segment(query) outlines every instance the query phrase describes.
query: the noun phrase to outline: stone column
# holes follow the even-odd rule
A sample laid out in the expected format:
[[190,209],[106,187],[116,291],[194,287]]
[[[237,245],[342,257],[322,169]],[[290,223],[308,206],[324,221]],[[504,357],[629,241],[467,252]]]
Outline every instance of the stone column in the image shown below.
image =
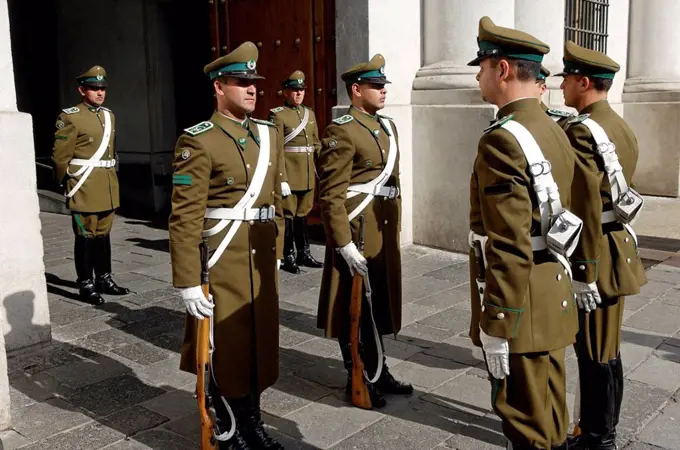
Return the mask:
[[412,94],[414,133],[413,141],[414,229],[414,243],[460,251],[467,251],[469,192],[469,181],[479,139],[484,129],[494,117],[497,108],[482,101],[475,77],[478,71],[478,67],[470,67],[466,64],[475,57],[478,49],[476,41],[479,19],[487,14],[499,26],[513,27],[515,19],[514,1],[506,0],[426,0],[423,7],[424,66],[419,70],[414,81]]
[[640,155],[634,181],[636,188],[644,194],[678,197],[680,193],[680,156],[677,151],[677,143],[680,139],[680,129],[676,126],[680,118],[680,54],[672,50],[672,45],[680,39],[680,3],[673,0],[631,0],[630,15],[628,74],[623,90],[624,116],[637,136],[640,149]]

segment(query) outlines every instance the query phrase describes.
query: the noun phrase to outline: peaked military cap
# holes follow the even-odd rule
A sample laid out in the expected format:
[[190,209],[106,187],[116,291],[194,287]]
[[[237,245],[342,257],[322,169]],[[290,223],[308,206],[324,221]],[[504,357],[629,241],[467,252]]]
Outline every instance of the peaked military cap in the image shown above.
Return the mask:
[[563,76],[571,74],[577,74],[595,78],[614,79],[614,74],[620,70],[620,65],[603,53],[582,47],[571,41],[566,41],[564,47],[564,58],[563,56],[564,67],[563,71],[555,76]]
[[541,65],[539,74],[537,78],[539,80],[546,80],[547,77],[550,76],[551,72],[546,68],[542,65]]
[[282,83],[283,87],[293,89],[305,89],[306,87],[305,80],[305,76],[303,72],[299,70],[296,70]]
[[545,54],[549,52],[550,49],[548,45],[529,34],[518,30],[497,26],[493,22],[488,16],[484,16],[479,20],[478,35],[477,40],[479,49],[476,58],[467,64],[470,66],[478,66],[481,60],[488,57],[497,56],[504,56],[512,58],[532,61],[541,63]]
[[253,42],[246,41],[230,53],[215,60],[204,67],[204,72],[213,80],[220,77],[230,77],[248,79],[264,79],[264,77],[257,74],[256,68],[259,51]]
[[376,54],[368,62],[357,64],[341,75],[341,79],[347,84],[360,83],[390,84],[385,75],[385,58],[380,54]]
[[87,71],[75,78],[79,85],[84,86],[104,87],[108,86],[107,78],[105,69],[103,67],[96,65],[91,68]]

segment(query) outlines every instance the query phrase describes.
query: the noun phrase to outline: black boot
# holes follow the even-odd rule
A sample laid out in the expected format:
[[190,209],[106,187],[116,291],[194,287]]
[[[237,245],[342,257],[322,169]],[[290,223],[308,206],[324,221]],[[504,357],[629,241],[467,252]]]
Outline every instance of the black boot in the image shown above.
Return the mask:
[[92,277],[93,271],[93,253],[94,239],[88,238],[82,236],[76,235],[75,240],[74,255],[77,277],[77,283],[79,290],[79,296],[82,301],[95,305],[101,305],[106,301],[96,292]]
[[323,267],[323,263],[319,262],[311,255],[308,237],[308,227],[306,217],[295,217],[294,222],[295,241],[297,252],[297,262],[298,266],[304,266],[312,268],[319,268]]
[[284,257],[281,269],[294,274],[300,273],[300,270],[296,262],[294,243],[294,238],[293,219],[285,219],[284,244]]
[[[234,407],[238,405],[238,399],[234,400],[227,400],[235,416],[236,424],[236,430],[233,436],[227,441],[218,441],[218,450],[255,450],[256,448],[248,445],[242,434],[242,423],[237,414],[238,410]],[[213,397],[217,419],[216,423],[221,433],[231,429],[231,419],[218,393],[213,392]]]
[[96,276],[95,285],[97,292],[112,295],[125,295],[129,293],[129,289],[118,286],[111,278],[111,254],[110,235],[100,236],[94,239],[96,243],[96,252],[94,256],[94,271]]
[[240,400],[237,405],[239,419],[241,424],[240,428],[243,437],[251,449],[274,450],[284,450],[283,446],[265,432],[261,416],[260,401],[260,394],[252,394]]
[[[347,382],[345,390],[346,401],[352,404],[352,366],[353,368],[351,353],[351,345],[349,340],[339,339],[340,346],[344,365],[348,373]],[[368,390],[372,408],[383,408],[387,403],[385,398],[375,385],[364,380]]]
[[376,385],[381,392],[385,394],[402,395],[411,395],[413,392],[413,386],[410,384],[396,380],[389,370],[387,363],[386,357],[384,356],[385,350],[384,344],[382,336],[380,336],[380,343],[383,353],[383,368],[380,377],[376,383]]

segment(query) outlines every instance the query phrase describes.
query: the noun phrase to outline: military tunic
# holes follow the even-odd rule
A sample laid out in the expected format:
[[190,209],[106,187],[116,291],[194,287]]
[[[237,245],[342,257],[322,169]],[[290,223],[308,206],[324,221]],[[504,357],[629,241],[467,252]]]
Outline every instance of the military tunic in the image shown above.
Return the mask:
[[[364,193],[347,200],[347,188],[351,185],[369,182],[381,174],[391,152],[398,150],[390,148],[388,130],[383,127],[379,119],[351,106],[348,114],[351,118],[333,121],[325,131],[317,166],[319,174],[319,199],[322,219],[326,234],[326,245],[325,260],[320,291],[317,326],[326,331],[327,337],[338,337],[349,328],[349,309],[351,294],[352,276],[346,262],[336,249],[345,246],[351,241],[357,243],[359,235],[359,216],[350,222],[347,216],[366,198]],[[365,217],[364,234],[365,246],[363,254],[367,260],[370,281],[373,292],[372,298],[374,315],[380,335],[400,332],[402,305],[400,236],[401,222],[401,196],[394,199],[376,196],[362,212]],[[398,154],[395,166],[385,186],[400,187]]]
[[487,262],[485,273],[486,287],[481,300],[474,281],[480,273],[474,252],[470,252],[471,300],[471,316],[470,337],[480,347],[479,327],[488,335],[508,339],[510,352],[510,376],[500,380],[492,378],[492,404],[503,422],[503,432],[512,442],[546,448],[564,442],[569,423],[565,397],[566,387],[564,361],[564,349],[574,342],[577,329],[577,310],[568,276],[561,264],[545,250],[533,252],[531,238],[541,233],[538,205],[526,159],[515,137],[499,125],[510,119],[521,124],[531,133],[546,157],[552,164],[552,175],[558,186],[563,207],[569,210],[574,162],[574,157],[565,134],[542,110],[537,99],[529,98],[511,102],[498,111],[499,122],[487,130],[480,140],[470,184],[470,229],[478,234],[488,236],[485,251]]
[[[282,201],[287,218],[306,216],[312,210],[314,199],[314,188],[316,183],[315,166],[315,159],[321,147],[321,143],[319,139],[318,125],[313,110],[303,105],[299,106],[286,105],[272,109],[269,118],[277,127],[280,136],[285,137],[292,133],[302,122],[305,110],[309,112],[307,125],[292,139],[284,145],[285,168],[283,181],[289,184],[292,193]],[[309,151],[300,151],[304,148]]]
[[[262,391],[273,384],[278,377],[279,323],[277,259],[281,259],[283,227],[279,166],[281,139],[272,123],[267,128],[270,136],[271,148],[264,184],[252,208],[275,205],[277,220],[268,222],[243,222],[226,250],[210,271],[210,291],[214,297],[214,368],[221,394],[227,397],[241,397],[252,391]],[[174,286],[178,288],[197,286],[201,283],[199,245],[202,231],[213,227],[218,221],[204,218],[205,208],[232,208],[242,198],[249,186],[257,165],[260,137],[256,124],[269,123],[249,119],[242,125],[215,111],[210,121],[200,124],[181,136],[176,144],[173,179],[172,210],[169,221],[170,247]],[[187,314],[181,365],[182,370],[195,373],[196,319]],[[226,227],[222,232],[208,238],[211,256],[230,227]]]
[[573,117],[573,114],[565,111],[552,109],[548,107],[545,103],[541,102],[541,107],[546,114],[557,123],[560,127],[564,129],[566,125],[568,120]]

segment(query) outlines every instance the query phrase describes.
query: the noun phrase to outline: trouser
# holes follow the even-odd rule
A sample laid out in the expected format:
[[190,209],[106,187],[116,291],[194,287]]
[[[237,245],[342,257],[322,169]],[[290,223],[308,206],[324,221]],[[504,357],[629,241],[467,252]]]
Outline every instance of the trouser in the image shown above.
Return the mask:
[[113,223],[115,215],[114,210],[94,213],[90,213],[72,212],[72,226],[75,235],[90,238],[108,235],[110,233]]
[[575,350],[578,359],[580,392],[580,417],[579,426],[584,434],[606,436],[615,432],[618,423],[623,395],[623,369],[620,353],[621,331],[624,307],[624,297],[609,300],[603,298],[603,304],[589,314],[579,310],[579,328]]
[[113,211],[108,211],[97,213],[81,213],[73,212],[72,217],[72,224],[75,235],[74,256],[78,281],[82,282],[93,279],[93,270],[96,278],[101,278],[111,273],[111,252],[110,233],[115,215]]
[[283,206],[284,218],[289,219],[296,217],[305,217],[309,214],[313,207],[314,201],[314,189],[299,191],[294,191],[288,196],[283,198]]
[[566,383],[565,348],[553,351],[525,354],[510,354],[510,375],[501,381],[490,376],[492,387],[491,401],[494,410],[501,420],[503,432],[512,445],[513,449],[545,449],[558,448],[566,441],[569,423],[566,401]]

